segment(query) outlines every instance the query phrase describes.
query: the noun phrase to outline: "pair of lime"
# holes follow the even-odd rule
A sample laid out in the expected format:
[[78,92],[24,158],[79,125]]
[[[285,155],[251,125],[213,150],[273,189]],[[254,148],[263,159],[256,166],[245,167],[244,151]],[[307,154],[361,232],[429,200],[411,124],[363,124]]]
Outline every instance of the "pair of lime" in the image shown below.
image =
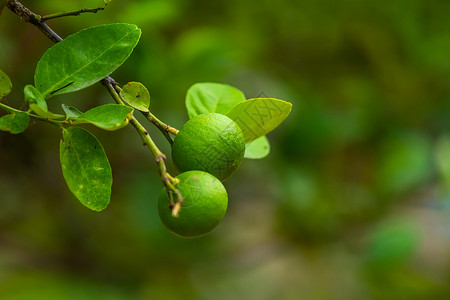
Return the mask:
[[165,188],[161,192],[158,204],[159,214],[163,224],[170,230],[181,237],[194,237],[203,235],[214,229],[223,218],[227,209],[228,199],[227,193],[221,181],[225,180],[235,172],[242,161],[245,150],[245,142],[243,133],[237,124],[225,115],[214,113],[208,113],[197,116],[186,122],[175,137],[172,147],[172,158],[175,164],[182,173],[176,177],[180,180],[176,187],[184,197],[183,204],[178,217],[172,217],[172,207]]

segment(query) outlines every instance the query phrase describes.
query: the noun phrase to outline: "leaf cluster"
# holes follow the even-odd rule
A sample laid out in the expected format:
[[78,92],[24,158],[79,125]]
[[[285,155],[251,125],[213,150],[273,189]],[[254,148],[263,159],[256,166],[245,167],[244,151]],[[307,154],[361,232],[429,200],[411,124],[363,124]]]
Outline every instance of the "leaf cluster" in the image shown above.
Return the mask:
[[[113,79],[107,77],[122,64],[130,55],[140,39],[141,31],[136,25],[120,23],[91,27],[78,32],[49,48],[38,62],[34,77],[34,85],[25,85],[24,90],[24,97],[29,107],[28,111],[20,111],[0,103],[0,107],[8,111],[8,114],[0,118],[0,129],[15,134],[23,132],[28,126],[30,117],[51,123],[60,127],[62,131],[62,137],[60,143],[60,158],[63,175],[70,190],[83,205],[95,211],[101,211],[109,204],[111,195],[112,177],[111,167],[103,147],[96,137],[87,130],[76,126],[83,124],[90,124],[107,131],[122,129],[131,121],[136,124],[133,114],[135,109],[152,118],[157,118],[150,114],[150,93],[141,82],[129,82],[120,89]],[[265,135],[277,127],[290,113],[292,104],[273,98],[262,98],[246,99],[243,92],[229,85],[216,83],[197,83],[188,90],[186,97],[186,106],[189,117],[192,118],[200,114],[213,112],[226,115],[236,122],[242,130],[247,144],[245,158],[263,158],[270,153],[270,144]],[[113,87],[113,95],[117,104],[107,104],[95,107],[83,112],[75,107],[62,104],[63,115],[48,110],[47,100],[57,95],[74,92],[104,80]],[[7,75],[0,69],[0,99],[10,92],[12,85]],[[148,139],[152,151],[159,165],[164,156],[152,143],[146,130],[138,128],[139,133]],[[161,128],[167,126],[157,119],[157,125]],[[164,166],[160,165],[160,170],[165,170]],[[166,187],[174,188],[166,182]],[[162,177],[169,176],[161,173]]]

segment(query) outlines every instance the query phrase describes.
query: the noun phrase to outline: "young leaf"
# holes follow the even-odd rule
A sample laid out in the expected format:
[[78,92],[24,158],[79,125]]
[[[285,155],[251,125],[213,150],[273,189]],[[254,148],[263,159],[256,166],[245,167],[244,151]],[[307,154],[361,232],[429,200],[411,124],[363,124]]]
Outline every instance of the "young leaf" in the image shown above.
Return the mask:
[[29,122],[29,117],[27,113],[23,112],[16,112],[18,113],[14,113],[6,115],[0,118],[0,130],[4,131],[8,131],[13,134],[17,134],[21,133],[27,129]]
[[34,111],[37,115],[50,119],[54,119],[63,118],[64,116],[62,115],[54,114],[48,111],[47,104],[45,100],[40,93],[34,86],[30,85],[26,85],[24,89],[25,100],[29,103],[30,109]]
[[213,112],[225,114],[236,104],[245,100],[244,94],[239,90],[229,85],[216,83],[197,83],[190,87],[186,96],[186,108],[190,119],[200,114]]
[[61,105],[65,113],[66,113],[67,119],[72,120],[78,119],[82,114],[83,113],[76,108],[71,106],[68,106],[64,104]]
[[90,123],[102,129],[111,131],[116,130],[122,128],[128,124],[128,116],[133,110],[133,108],[119,104],[107,104],[93,108],[82,114],[74,121],[74,124]]
[[81,203],[92,210],[96,211],[100,211],[107,207],[110,201],[112,181],[112,172],[109,162],[102,146],[98,140],[90,133],[83,129],[75,127],[70,127],[63,130],[63,138],[60,142],[60,159],[63,175],[70,190]]
[[148,112],[148,108],[150,104],[150,95],[146,87],[142,83],[136,82],[130,82],[123,86],[120,95],[123,100],[131,106],[141,111]]
[[288,116],[292,108],[292,104],[285,101],[272,98],[254,98],[236,104],[226,115],[236,122],[243,131],[246,142],[246,144],[270,132],[282,123],[284,119]]
[[9,77],[0,69],[0,99],[1,99],[10,93],[10,92],[12,88],[12,84]]
[[253,141],[247,144],[246,144],[244,157],[246,158],[253,159],[261,159],[267,156],[270,152],[270,144],[266,136],[261,136]]
[[78,32],[68,37],[64,40],[56,44],[46,51],[38,63],[35,74],[35,86],[45,98],[49,98],[55,95],[76,91],[87,87],[99,81],[109,75],[121,65],[129,56],[138,42],[141,32],[139,28],[135,25],[129,24],[110,24],[88,28]]

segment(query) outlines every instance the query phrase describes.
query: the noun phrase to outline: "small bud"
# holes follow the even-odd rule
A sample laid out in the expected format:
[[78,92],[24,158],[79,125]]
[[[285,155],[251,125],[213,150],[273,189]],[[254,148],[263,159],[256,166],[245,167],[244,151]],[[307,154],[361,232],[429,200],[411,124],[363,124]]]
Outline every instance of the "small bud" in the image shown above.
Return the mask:
[[177,217],[179,216],[179,212],[181,208],[181,204],[180,203],[176,203],[173,208],[172,211],[172,215],[173,217]]

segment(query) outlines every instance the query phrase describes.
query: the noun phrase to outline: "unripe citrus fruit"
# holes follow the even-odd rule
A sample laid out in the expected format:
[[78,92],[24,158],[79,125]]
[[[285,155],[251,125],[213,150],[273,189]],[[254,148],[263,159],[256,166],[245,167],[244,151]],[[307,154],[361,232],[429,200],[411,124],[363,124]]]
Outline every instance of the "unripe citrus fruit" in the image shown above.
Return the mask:
[[207,172],[215,176],[220,180],[224,180],[236,171],[242,161],[245,150],[245,141],[243,133],[237,124],[225,115],[215,113],[200,114],[185,123],[175,138],[172,147],[172,158],[175,164],[181,172],[192,170],[199,170]]
[[171,231],[176,234],[183,237],[197,237],[206,234],[216,227],[223,218],[227,210],[228,198],[227,193],[223,185],[217,178],[210,174],[202,171],[189,171],[176,176],[180,181],[176,186],[184,198],[183,203],[177,217],[172,216],[172,208],[165,187],[160,194],[158,204],[158,211],[163,224]]

